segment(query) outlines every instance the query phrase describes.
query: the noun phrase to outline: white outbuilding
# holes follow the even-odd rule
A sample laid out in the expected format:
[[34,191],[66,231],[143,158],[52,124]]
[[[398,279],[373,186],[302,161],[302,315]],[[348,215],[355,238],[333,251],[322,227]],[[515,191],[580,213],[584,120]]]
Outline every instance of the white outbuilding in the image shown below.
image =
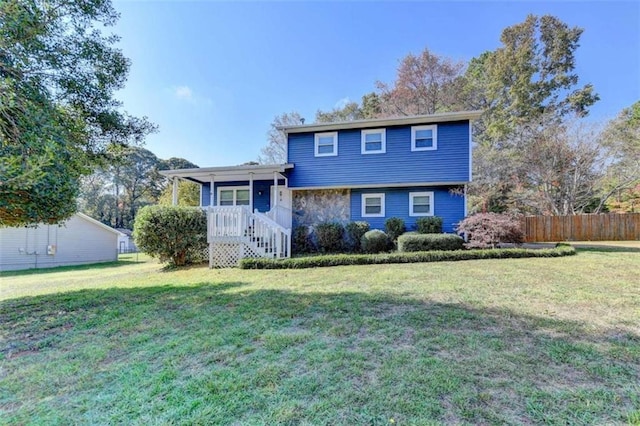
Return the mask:
[[61,225],[39,225],[35,227],[22,227],[0,228],[0,271],[16,270],[74,265],[116,261],[118,257],[118,238],[122,236],[120,232],[82,213],[76,213],[71,218]]

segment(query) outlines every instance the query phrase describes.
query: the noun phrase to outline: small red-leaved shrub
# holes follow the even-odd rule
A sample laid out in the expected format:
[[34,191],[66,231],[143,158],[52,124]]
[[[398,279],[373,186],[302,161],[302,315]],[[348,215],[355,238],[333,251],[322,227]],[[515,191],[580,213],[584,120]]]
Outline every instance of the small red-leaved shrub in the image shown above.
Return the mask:
[[458,234],[467,236],[466,248],[494,248],[501,243],[509,243],[522,244],[524,237],[519,220],[515,217],[507,214],[487,213],[479,213],[468,217],[461,221],[457,229]]

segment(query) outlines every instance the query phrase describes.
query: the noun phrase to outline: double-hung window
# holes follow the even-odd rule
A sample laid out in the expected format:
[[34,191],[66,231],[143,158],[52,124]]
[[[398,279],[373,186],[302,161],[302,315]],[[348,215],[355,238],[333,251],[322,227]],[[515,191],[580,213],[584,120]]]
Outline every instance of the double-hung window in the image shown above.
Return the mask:
[[434,192],[409,192],[409,216],[433,216],[434,212]]
[[361,154],[377,154],[386,152],[386,129],[368,129],[361,131]]
[[424,126],[413,126],[411,129],[411,151],[420,151],[437,150],[437,125],[426,125]]
[[250,205],[250,192],[248,187],[218,187],[218,206],[229,206]]
[[361,217],[385,217],[385,194],[380,193],[378,194],[362,194],[362,206]]
[[338,139],[337,132],[329,132],[325,133],[315,133],[315,157],[326,156],[337,156],[338,150]]

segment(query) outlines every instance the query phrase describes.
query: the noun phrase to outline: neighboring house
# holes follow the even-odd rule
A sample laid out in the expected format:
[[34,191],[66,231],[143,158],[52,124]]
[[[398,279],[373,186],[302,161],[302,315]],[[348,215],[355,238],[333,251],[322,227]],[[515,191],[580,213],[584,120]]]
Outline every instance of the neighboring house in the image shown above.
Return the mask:
[[121,234],[118,238],[117,245],[119,253],[128,253],[137,252],[137,248],[134,241],[133,236],[132,230],[124,228],[114,228]]
[[77,213],[62,225],[40,225],[36,227],[24,227],[0,228],[0,271],[55,267],[60,266],[116,261],[118,256],[117,242],[121,233],[81,213]]
[[444,232],[453,232],[457,223],[465,217],[467,211],[466,186],[471,180],[471,121],[480,117],[480,112],[472,111],[408,117],[293,126],[281,128],[287,134],[287,164],[221,167],[175,170],[160,172],[174,180],[174,205],[177,200],[177,179],[184,179],[201,184],[201,206],[210,206],[208,226],[211,266],[230,266],[241,257],[252,256],[286,257],[290,255],[291,228],[300,225],[313,226],[323,222],[368,221],[372,229],[383,229],[386,218],[397,217],[403,218],[408,229],[415,227],[416,219],[425,216],[442,216]]

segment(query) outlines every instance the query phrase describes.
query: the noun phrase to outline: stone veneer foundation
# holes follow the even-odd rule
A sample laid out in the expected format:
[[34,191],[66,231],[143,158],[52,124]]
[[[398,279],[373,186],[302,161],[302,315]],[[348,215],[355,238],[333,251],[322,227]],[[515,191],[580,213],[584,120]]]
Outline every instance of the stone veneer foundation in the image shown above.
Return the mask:
[[334,222],[345,223],[350,220],[350,189],[339,189],[337,190],[309,190],[293,191],[292,198],[293,227],[300,226],[312,226],[325,222]]

